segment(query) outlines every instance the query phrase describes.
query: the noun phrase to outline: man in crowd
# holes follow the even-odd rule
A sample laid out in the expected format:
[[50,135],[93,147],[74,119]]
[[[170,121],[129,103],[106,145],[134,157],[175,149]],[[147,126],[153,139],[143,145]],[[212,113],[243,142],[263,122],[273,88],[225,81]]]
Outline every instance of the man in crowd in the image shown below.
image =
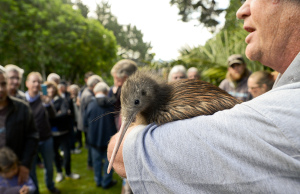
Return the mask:
[[88,128],[88,137],[89,145],[91,149],[92,158],[94,170],[94,175],[97,187],[101,187],[107,189],[115,185],[118,181],[112,180],[113,176],[113,172],[107,173],[108,162],[107,155],[107,149],[108,143],[110,139],[117,131],[115,124],[114,117],[112,114],[108,114],[114,111],[113,105],[115,101],[114,97],[111,98],[107,97],[108,92],[109,88],[105,82],[100,82],[96,84],[93,90],[95,96],[88,105],[86,111],[84,121],[85,126]]
[[195,67],[190,67],[187,71],[187,75],[188,79],[191,79],[200,80],[200,75],[198,69]]
[[0,65],[0,148],[6,146],[13,150],[19,159],[20,163],[18,171],[18,183],[20,184],[25,182],[29,179],[29,174],[32,162],[36,153],[38,144],[38,132],[35,126],[32,113],[28,105],[24,102],[18,99],[9,96],[7,90],[7,76],[4,68]]
[[221,82],[219,87],[238,99],[243,101],[247,101],[251,99],[251,94],[248,92],[247,81],[250,74],[249,70],[247,69],[246,64],[241,54],[235,54],[230,56],[229,56],[227,61],[228,67],[228,71],[226,75],[226,79],[225,79]]
[[[300,4],[300,0],[246,0],[237,13],[237,17],[244,20],[244,29],[250,33],[246,38],[246,56],[252,60],[259,61],[266,66],[270,67],[280,73],[274,85],[272,90],[261,96],[240,104],[229,110],[220,111],[212,115],[195,117],[191,119],[176,121],[160,126],[153,124],[130,128],[127,133],[118,153],[114,166],[115,171],[122,176],[126,176],[134,193],[276,193],[294,193],[300,190],[300,159],[299,155],[300,145],[300,103],[299,99],[300,93]],[[115,134],[110,142],[108,150],[108,158],[110,158],[114,145],[119,134]]]
[[[86,109],[92,98],[94,96],[93,89],[97,83],[102,82],[103,80],[100,76],[96,75],[93,75],[89,77],[87,81],[87,86],[83,91],[80,98],[80,114],[78,122],[78,127],[79,129],[84,131],[85,133],[85,137],[88,137],[87,136],[87,129],[84,125],[83,118],[84,120]],[[92,161],[91,154],[91,150],[89,147],[88,143],[88,139],[86,138],[86,144],[88,148],[88,169],[90,169],[91,170],[93,166]]]
[[[49,122],[49,118],[55,117],[55,111],[49,97],[40,95],[41,85],[42,81],[42,77],[40,73],[36,72],[32,72],[28,74],[26,82],[26,86],[28,90],[25,94],[30,106],[33,113],[34,118],[36,126],[39,132],[39,138],[40,136],[39,142],[38,151],[41,155],[43,159],[45,170],[45,177],[46,185],[48,189],[51,193],[60,193],[60,191],[55,187],[53,179],[53,163],[54,157],[53,146],[53,142],[51,128]],[[38,182],[36,174],[36,169],[37,157],[33,163],[33,165],[30,174],[37,187],[37,193],[39,193],[38,186]]]
[[24,72],[24,70],[15,65],[11,64],[7,65],[6,64],[5,68],[7,76],[7,83],[8,93],[9,95],[26,101],[25,93],[20,90],[19,89],[20,85],[22,81],[22,77]]

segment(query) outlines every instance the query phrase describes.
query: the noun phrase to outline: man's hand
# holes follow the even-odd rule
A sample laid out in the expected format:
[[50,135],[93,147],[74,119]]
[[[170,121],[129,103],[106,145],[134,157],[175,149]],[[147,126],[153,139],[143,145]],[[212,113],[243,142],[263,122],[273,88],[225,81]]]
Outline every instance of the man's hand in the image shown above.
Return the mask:
[[51,102],[51,98],[50,97],[45,95],[41,95],[41,99],[44,104],[49,104]]
[[29,176],[29,169],[27,167],[20,165],[19,167],[18,182],[19,185],[22,184],[28,180]]
[[23,185],[23,186],[19,191],[20,194],[28,194],[29,192],[29,187],[25,185]]
[[[122,142],[121,143],[114,162],[113,165],[113,167],[116,173],[120,175],[121,177],[126,178],[126,173],[123,158],[123,145],[126,138],[130,131],[136,127],[135,126],[129,127],[124,137]],[[112,137],[109,143],[107,153],[108,160],[110,161],[113,150],[116,143],[120,135],[120,132],[119,132],[113,136]]]

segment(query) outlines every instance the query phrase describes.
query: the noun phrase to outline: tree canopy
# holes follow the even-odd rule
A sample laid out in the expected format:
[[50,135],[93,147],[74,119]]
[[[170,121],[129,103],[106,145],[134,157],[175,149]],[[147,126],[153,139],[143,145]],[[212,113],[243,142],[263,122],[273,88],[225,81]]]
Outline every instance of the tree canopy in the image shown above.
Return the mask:
[[44,76],[51,72],[55,72],[73,81],[82,77],[86,71],[93,71],[100,74],[108,74],[116,57],[117,47],[116,41],[112,32],[106,29],[96,20],[84,18],[79,11],[74,10],[71,5],[63,3],[61,0],[53,0],[49,1],[43,0],[25,0],[21,1],[7,0],[0,0],[0,64],[4,65],[10,63],[15,64],[26,70],[24,72],[39,71]]
[[103,2],[98,4],[95,12],[97,16],[97,19],[104,27],[113,32],[119,45],[118,51],[118,55],[122,58],[126,58],[133,59],[141,65],[144,63],[149,63],[153,59],[154,55],[151,51],[151,43],[143,42],[143,33],[135,26],[130,24],[124,25],[119,24],[117,18],[112,13],[110,4],[107,2]]

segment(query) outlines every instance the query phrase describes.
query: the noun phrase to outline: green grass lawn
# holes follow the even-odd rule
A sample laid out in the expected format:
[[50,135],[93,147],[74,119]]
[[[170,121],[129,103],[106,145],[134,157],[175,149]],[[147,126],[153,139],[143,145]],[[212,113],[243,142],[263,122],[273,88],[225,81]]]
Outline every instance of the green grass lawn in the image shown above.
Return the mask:
[[[94,194],[98,193],[103,194],[120,194],[122,187],[122,179],[114,172],[113,179],[118,181],[117,185],[106,190],[97,187],[93,177],[93,171],[87,169],[87,149],[83,148],[81,154],[72,154],[72,172],[75,173],[80,174],[80,179],[76,180],[68,180],[64,179],[61,183],[55,183],[56,187],[61,190],[61,194],[90,194],[88,193]],[[37,173],[39,185],[39,189],[41,194],[46,194],[50,193],[45,185],[44,176],[44,171],[37,166]],[[56,173],[55,166],[54,169],[54,178],[55,180]]]

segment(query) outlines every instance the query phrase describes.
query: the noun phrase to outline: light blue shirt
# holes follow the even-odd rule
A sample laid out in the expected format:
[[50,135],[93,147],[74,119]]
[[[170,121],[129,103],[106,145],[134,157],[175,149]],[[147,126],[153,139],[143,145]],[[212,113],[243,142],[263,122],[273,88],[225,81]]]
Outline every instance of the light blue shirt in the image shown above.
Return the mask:
[[123,149],[123,157],[128,181],[134,193],[225,193],[300,193],[300,52],[282,76],[280,76],[272,90],[250,101],[240,104],[229,110],[220,111],[211,116],[200,116],[185,120],[176,121],[159,126],[151,124],[146,127],[136,127],[126,138]]

